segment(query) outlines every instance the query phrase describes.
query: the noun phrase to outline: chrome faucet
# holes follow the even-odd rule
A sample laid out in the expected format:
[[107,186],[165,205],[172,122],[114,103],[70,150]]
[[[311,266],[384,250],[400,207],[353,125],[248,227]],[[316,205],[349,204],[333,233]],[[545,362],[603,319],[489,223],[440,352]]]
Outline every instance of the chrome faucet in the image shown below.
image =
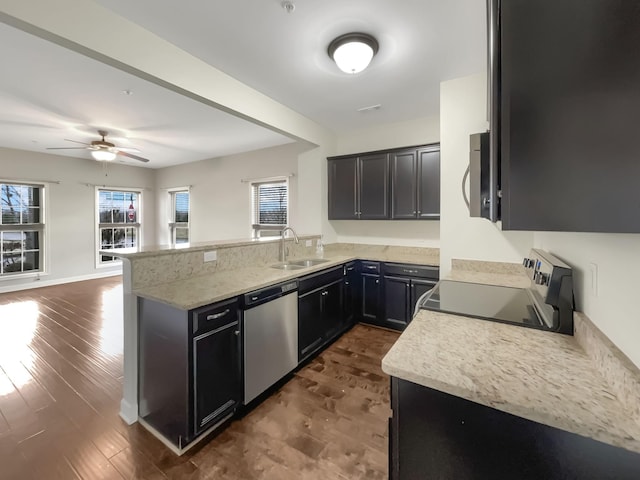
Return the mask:
[[296,233],[293,228],[289,227],[285,227],[281,232],[280,256],[280,261],[282,262],[286,262],[287,252],[286,248],[285,247],[285,234],[287,230],[291,231],[293,234],[295,242],[296,244],[300,243]]

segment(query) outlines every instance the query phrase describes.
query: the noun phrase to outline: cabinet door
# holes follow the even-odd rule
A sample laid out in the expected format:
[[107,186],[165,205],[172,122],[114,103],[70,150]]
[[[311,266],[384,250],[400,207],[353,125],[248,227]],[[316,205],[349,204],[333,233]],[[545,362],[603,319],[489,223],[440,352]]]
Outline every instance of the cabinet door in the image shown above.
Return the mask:
[[363,274],[361,276],[361,308],[360,315],[363,321],[370,321],[377,324],[380,324],[381,300],[381,292],[380,275]]
[[436,285],[436,281],[427,280],[423,280],[413,279],[411,282],[411,290],[409,306],[410,306],[409,315],[410,313],[409,322],[411,319],[415,310],[416,303],[421,296],[428,291],[432,289]]
[[197,435],[234,408],[239,402],[241,398],[240,335],[238,320],[193,338],[193,385],[195,402],[194,423],[194,431]]
[[363,156],[359,158],[359,205],[360,219],[384,219],[389,217],[389,172],[388,154],[376,154],[374,155]]
[[418,189],[417,193],[418,211],[418,218],[429,219],[440,219],[440,153],[439,149],[424,149],[418,151]]
[[299,361],[303,359],[321,345],[323,341],[324,327],[322,317],[323,299],[322,290],[315,290],[299,297],[298,308],[298,337]]
[[359,276],[356,270],[355,264],[345,266],[346,272],[346,275],[343,288],[343,323],[347,326],[355,323],[358,294],[358,284]]
[[386,326],[396,329],[404,329],[411,317],[410,306],[410,287],[411,281],[407,278],[384,277],[385,318],[385,322]]
[[328,215],[329,219],[358,219],[357,188],[357,166],[358,162],[357,157],[332,160],[328,160]]
[[343,324],[342,318],[342,280],[329,285],[322,290],[324,335],[326,341],[336,335],[340,330]]
[[396,219],[410,219],[417,218],[417,191],[418,175],[417,168],[418,164],[417,159],[417,151],[412,149],[398,152],[391,154],[390,162],[391,166],[391,189],[392,193],[391,210],[391,218]]

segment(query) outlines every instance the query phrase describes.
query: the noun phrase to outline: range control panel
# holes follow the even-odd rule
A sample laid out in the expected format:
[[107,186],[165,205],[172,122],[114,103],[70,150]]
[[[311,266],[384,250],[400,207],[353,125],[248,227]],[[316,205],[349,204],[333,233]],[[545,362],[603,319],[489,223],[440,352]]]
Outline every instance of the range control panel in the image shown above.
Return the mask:
[[527,274],[531,281],[531,287],[544,299],[545,303],[555,306],[558,306],[561,285],[563,281],[572,280],[572,271],[571,267],[556,257],[549,253],[538,249],[532,249],[528,257],[524,257],[523,264]]

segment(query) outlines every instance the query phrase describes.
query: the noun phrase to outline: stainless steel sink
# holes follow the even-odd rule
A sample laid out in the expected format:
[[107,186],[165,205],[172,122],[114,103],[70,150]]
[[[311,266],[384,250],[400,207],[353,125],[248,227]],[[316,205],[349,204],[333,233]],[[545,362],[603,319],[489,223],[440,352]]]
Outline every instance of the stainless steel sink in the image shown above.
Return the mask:
[[275,269],[286,270],[298,270],[303,268],[306,266],[296,263],[291,262],[287,262],[285,263],[280,263],[272,265],[270,267]]
[[328,262],[330,260],[322,259],[303,259],[299,260],[293,260],[289,262],[290,264],[299,265],[302,267],[309,267]]

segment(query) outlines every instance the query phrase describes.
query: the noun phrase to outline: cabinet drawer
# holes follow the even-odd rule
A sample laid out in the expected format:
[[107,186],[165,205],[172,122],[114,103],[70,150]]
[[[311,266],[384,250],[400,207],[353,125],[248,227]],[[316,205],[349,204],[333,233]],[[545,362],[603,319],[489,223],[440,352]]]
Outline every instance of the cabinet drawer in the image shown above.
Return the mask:
[[328,270],[323,271],[303,277],[298,280],[298,286],[299,296],[320,287],[334,282],[343,278],[344,272],[343,266],[339,266]]
[[229,300],[202,307],[193,311],[193,318],[192,331],[195,336],[212,330],[237,320],[239,307],[237,297]]
[[390,275],[406,277],[412,277],[425,278],[437,280],[439,279],[439,267],[405,264],[385,263],[384,267],[385,275]]
[[362,261],[360,263],[360,271],[363,273],[375,274],[379,274],[380,272],[380,262]]

